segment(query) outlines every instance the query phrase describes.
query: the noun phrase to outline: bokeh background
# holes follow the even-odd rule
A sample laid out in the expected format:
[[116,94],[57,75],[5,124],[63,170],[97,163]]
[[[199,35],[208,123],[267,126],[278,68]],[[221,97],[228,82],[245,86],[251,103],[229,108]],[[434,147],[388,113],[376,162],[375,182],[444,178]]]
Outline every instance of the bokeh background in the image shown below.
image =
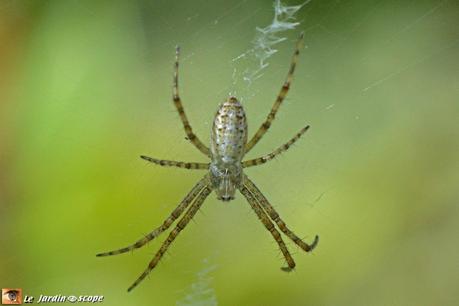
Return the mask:
[[[1,0],[0,11],[0,286],[23,288],[26,295],[105,295],[104,305],[453,305],[459,304],[459,2],[435,0],[407,1],[312,1],[295,14],[300,25],[285,33],[262,76],[249,86],[239,78],[247,61],[232,61],[251,47],[257,28],[269,25],[273,18],[272,1],[184,1],[23,1]],[[249,129],[252,133],[265,118],[284,79],[296,39],[302,29],[306,35],[295,78],[287,100],[268,134],[248,156],[252,158],[269,152],[288,139],[307,122],[313,126],[306,136],[285,154],[268,164],[246,170],[293,230],[309,242],[318,233],[321,240],[313,254],[305,254],[292,243],[288,244],[297,262],[297,271],[287,274],[278,269],[284,264],[276,245],[241,196],[231,203],[220,203],[212,194],[195,219],[180,235],[160,264],[140,286],[128,294],[125,289],[138,277],[161,244],[165,235],[135,253],[97,259],[94,254],[125,246],[159,225],[201,176],[203,172],[157,167],[139,159],[140,153],[160,158],[193,161],[207,160],[187,142],[170,97],[175,44],[182,45],[181,91],[186,111],[196,132],[208,143],[212,117],[219,103],[231,93],[239,93],[249,119]]]

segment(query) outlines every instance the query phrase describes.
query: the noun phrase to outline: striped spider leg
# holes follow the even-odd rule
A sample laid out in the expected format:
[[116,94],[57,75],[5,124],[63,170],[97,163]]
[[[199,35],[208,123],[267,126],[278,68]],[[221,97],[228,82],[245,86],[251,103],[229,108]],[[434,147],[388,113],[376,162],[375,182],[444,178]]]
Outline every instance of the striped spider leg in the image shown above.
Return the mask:
[[271,233],[274,239],[278,244],[281,251],[283,255],[286,260],[288,267],[281,268],[285,271],[289,271],[293,269],[296,265],[279,232],[274,225],[266,213],[262,208],[259,203],[255,198],[253,194],[247,187],[243,185],[239,189],[244,196],[247,200],[251,207],[254,211],[267,230]]
[[234,97],[230,97],[220,105],[214,118],[211,133],[210,148],[204,145],[193,132],[183,107],[178,91],[179,48],[176,49],[173,83],[173,102],[178,112],[188,139],[199,151],[210,158],[210,163],[163,160],[141,155],[142,159],[160,166],[169,166],[194,170],[207,170],[208,172],[192,189],[164,222],[157,228],[133,244],[113,251],[97,254],[100,257],[121,254],[140,248],[168,229],[178,218],[182,216],[144,271],[128,289],[129,292],[138,285],[157,265],[174,240],[194,216],[210,193],[214,190],[219,200],[227,202],[234,199],[236,190],[240,191],[264,226],[271,234],[277,243],[287,263],[287,267],[281,268],[285,271],[290,271],[295,267],[295,263],[283,239],[279,230],[306,252],[312,251],[318,243],[318,235],[311,244],[307,244],[292,232],[259,189],[243,172],[244,168],[256,166],[266,163],[287,150],[308,130],[310,126],[305,126],[290,140],[269,154],[254,159],[243,161],[243,157],[255,146],[268,130],[290,87],[303,37],[303,32],[297,43],[287,77],[269,114],[264,122],[251,139],[247,142],[247,122],[245,112],[240,102]]
[[141,247],[158,236],[163,232],[169,228],[178,217],[180,217],[185,210],[189,205],[198,195],[204,188],[208,180],[207,175],[197,183],[170,215],[163,223],[163,224],[146,235],[133,244],[119,249],[103,253],[97,254],[97,257],[116,255],[128,252]]
[[129,292],[136,287],[150,272],[153,268],[154,269],[177,236],[186,226],[189,222],[194,216],[212,190],[208,183],[201,191],[199,195],[195,199],[193,203],[185,214],[180,220],[175,227],[171,232],[168,237],[163,243],[161,247],[157,252],[154,258],[150,262],[146,269],[128,289]]
[[266,119],[259,128],[245,147],[245,154],[249,152],[253,148],[269,129],[273,120],[274,120],[277,112],[280,106],[284,100],[289,90],[291,84],[298,59],[299,54],[302,44],[304,36],[304,32],[302,32],[297,42],[295,50],[291,61],[290,68],[285,81],[273,105],[271,110]]
[[[244,189],[250,192],[253,196],[252,201],[260,205],[273,222],[274,221],[282,232],[286,235],[296,244],[302,249],[307,252],[312,251],[318,243],[319,238],[316,234],[314,241],[310,245],[305,243],[288,228],[284,221],[280,218],[279,214],[275,211],[274,207],[270,204],[266,198],[253,182],[244,174],[244,183],[242,188],[241,186],[241,193]],[[249,203],[251,201],[248,199]]]
[[175,64],[174,66],[173,89],[173,101],[176,108],[179,114],[185,130],[187,137],[197,149],[207,156],[211,157],[209,148],[203,144],[199,138],[193,133],[192,128],[185,113],[179,93],[178,86],[178,78],[179,58],[180,48],[178,45],[176,48]]

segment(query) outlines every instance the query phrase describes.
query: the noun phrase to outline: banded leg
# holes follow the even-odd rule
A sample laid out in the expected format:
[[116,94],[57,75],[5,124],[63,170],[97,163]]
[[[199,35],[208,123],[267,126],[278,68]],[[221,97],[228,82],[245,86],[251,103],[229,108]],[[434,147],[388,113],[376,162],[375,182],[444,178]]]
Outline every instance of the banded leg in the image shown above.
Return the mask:
[[280,249],[283,254],[286,261],[289,267],[283,267],[282,270],[287,271],[291,271],[296,265],[283,240],[280,234],[276,229],[274,225],[258,203],[249,189],[245,186],[241,186],[239,189],[244,196],[247,200],[257,215],[259,219],[265,227],[272,235],[278,244]]
[[95,255],[98,257],[108,256],[122,254],[141,247],[158,236],[164,231],[168,229],[173,222],[179,217],[188,206],[198,195],[202,191],[206,185],[208,181],[207,175],[198,182],[181,202],[174,210],[171,214],[163,223],[163,224],[133,244],[129,246],[123,248],[108,252],[102,253]]
[[244,185],[254,196],[257,201],[258,201],[269,216],[277,225],[282,232],[286,235],[296,244],[305,251],[308,252],[312,251],[318,243],[319,237],[316,235],[313,242],[309,245],[304,242],[289,229],[276,211],[266,198],[253,182],[246,176],[244,174]]
[[297,42],[294,54],[291,61],[290,68],[285,81],[283,85],[271,110],[266,119],[249,142],[245,145],[245,152],[248,153],[263,136],[267,131],[270,127],[272,122],[275,118],[277,112],[284,99],[288,92],[293,76],[296,66],[298,58],[304,35],[304,33],[302,32]]
[[210,157],[210,151],[208,147],[203,144],[200,140],[193,132],[190,124],[186,115],[179,95],[178,84],[178,77],[179,59],[179,55],[180,49],[177,45],[176,50],[176,54],[174,70],[173,85],[173,101],[176,108],[179,114],[185,130],[186,134],[188,138],[197,149],[206,155]]
[[242,162],[243,169],[244,168],[258,165],[263,164],[273,159],[278,155],[288,150],[309,128],[309,125],[300,130],[297,134],[286,143],[279,147],[271,153],[261,157],[250,160],[249,160]]
[[145,156],[142,155],[141,158],[148,161],[161,166],[171,166],[188,169],[194,169],[192,170],[199,169],[208,169],[209,167],[209,163],[188,162],[177,161],[163,160],[156,159],[151,157]]
[[180,220],[175,227],[168,237],[163,243],[161,247],[158,251],[155,256],[146,269],[138,278],[128,289],[128,292],[135,288],[156,266],[171,244],[178,235],[182,229],[183,230],[199,209],[211,191],[210,185],[208,185],[203,188],[201,192],[185,214]]

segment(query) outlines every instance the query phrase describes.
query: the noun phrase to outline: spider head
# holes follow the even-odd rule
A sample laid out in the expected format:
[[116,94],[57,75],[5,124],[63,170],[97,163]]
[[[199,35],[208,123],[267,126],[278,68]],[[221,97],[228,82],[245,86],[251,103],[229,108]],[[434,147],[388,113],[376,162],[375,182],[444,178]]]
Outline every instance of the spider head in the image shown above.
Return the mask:
[[241,180],[241,176],[242,174],[241,170],[236,167],[232,166],[220,167],[215,164],[210,165],[210,175],[212,184],[215,191],[218,199],[227,202],[235,198],[235,192],[238,184]]

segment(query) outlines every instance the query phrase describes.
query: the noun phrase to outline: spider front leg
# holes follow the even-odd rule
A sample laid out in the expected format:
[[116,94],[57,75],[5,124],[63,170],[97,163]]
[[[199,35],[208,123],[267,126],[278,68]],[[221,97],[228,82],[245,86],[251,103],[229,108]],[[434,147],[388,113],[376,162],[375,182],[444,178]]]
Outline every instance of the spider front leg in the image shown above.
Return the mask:
[[173,98],[174,104],[179,114],[185,130],[187,137],[197,149],[210,158],[210,151],[208,147],[203,144],[197,136],[193,133],[192,128],[185,113],[179,94],[178,85],[178,79],[179,57],[180,49],[177,45],[176,50],[176,55],[174,68],[173,89]]
[[245,153],[248,153],[257,143],[260,140],[270,127],[272,122],[275,118],[277,112],[280,106],[284,100],[288,92],[293,76],[296,66],[298,58],[304,35],[304,33],[302,32],[297,42],[295,51],[291,61],[290,68],[285,81],[270,112],[265,120],[250,141],[246,144],[245,149]]
[[202,191],[206,185],[208,181],[207,175],[198,182],[181,202],[174,210],[171,214],[163,223],[163,224],[139,240],[135,243],[126,247],[122,248],[116,250],[98,254],[95,256],[99,257],[116,255],[128,252],[135,249],[139,248],[143,246],[147,243],[152,240],[170,227],[173,222],[179,217],[188,206],[198,195]]
[[268,216],[263,210],[254,197],[252,193],[246,186],[243,185],[239,187],[240,191],[244,196],[247,200],[258,217],[265,227],[272,235],[278,244],[280,249],[283,254],[286,261],[289,267],[284,267],[281,269],[287,272],[293,270],[296,265],[283,240],[280,234],[276,229],[273,223],[270,221]]
[[280,217],[273,207],[262,193],[252,181],[244,174],[244,185],[254,196],[257,201],[263,208],[269,216],[278,226],[281,231],[286,235],[296,244],[305,251],[308,252],[312,251],[318,243],[319,239],[318,235],[315,236],[314,241],[310,244],[308,244],[303,241],[290,230],[285,223]]
[[128,292],[135,288],[157,265],[169,247],[181,231],[186,227],[189,222],[194,216],[212,190],[211,185],[206,185],[185,214],[180,220],[164,242],[161,247],[156,254],[145,270],[132,285],[128,288]]

